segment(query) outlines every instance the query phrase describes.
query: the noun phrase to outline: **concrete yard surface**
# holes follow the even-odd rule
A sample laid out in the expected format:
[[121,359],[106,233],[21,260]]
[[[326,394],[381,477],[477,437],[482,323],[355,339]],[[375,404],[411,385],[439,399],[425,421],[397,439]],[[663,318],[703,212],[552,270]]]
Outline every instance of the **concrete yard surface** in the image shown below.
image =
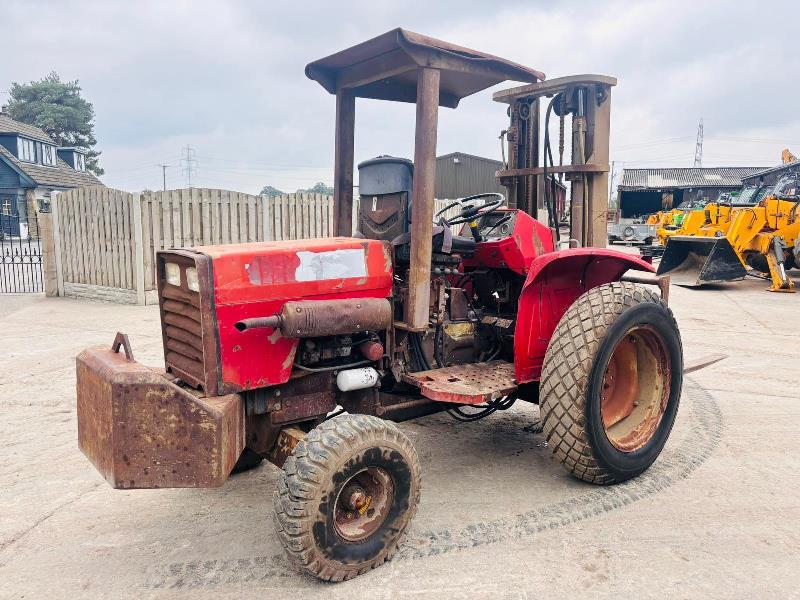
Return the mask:
[[510,410],[475,423],[458,423],[443,413],[399,425],[415,444],[423,463],[423,491],[418,513],[394,560],[374,571],[343,584],[324,584],[291,569],[273,532],[271,502],[278,470],[269,463],[232,478],[221,489],[113,491],[77,448],[74,355],[87,346],[110,343],[118,329],[129,334],[137,360],[157,367],[163,364],[158,309],[31,295],[0,295],[0,409],[0,598],[279,598],[297,594],[304,598],[800,598],[800,329],[800,294],[768,294],[765,283],[754,279],[708,289],[671,288],[671,305],[678,319],[687,359],[725,351],[728,359],[687,377],[674,431],[659,461],[643,476],[621,485],[600,488],[575,480],[554,460],[539,428],[537,407],[519,402]]

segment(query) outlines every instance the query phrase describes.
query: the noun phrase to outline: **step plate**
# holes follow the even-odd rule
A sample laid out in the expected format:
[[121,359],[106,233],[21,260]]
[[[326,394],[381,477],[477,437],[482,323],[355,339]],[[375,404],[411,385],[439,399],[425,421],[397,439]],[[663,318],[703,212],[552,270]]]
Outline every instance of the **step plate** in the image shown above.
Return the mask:
[[407,373],[402,376],[403,381],[418,388],[423,396],[433,400],[458,404],[481,404],[490,400],[501,398],[515,391],[518,387],[514,378],[514,364],[504,361],[492,361],[487,363],[476,363],[459,365],[419,372]]

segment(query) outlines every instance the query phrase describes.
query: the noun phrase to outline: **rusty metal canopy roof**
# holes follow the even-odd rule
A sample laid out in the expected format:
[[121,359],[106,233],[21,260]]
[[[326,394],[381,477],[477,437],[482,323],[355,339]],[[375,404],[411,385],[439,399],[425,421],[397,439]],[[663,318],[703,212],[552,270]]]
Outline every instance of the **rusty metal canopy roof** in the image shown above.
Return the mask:
[[456,107],[460,99],[507,80],[534,83],[546,77],[541,72],[495,56],[398,28],[372,39],[306,65],[306,75],[319,83],[332,94],[339,89],[350,89],[359,97],[408,102],[416,102],[417,70],[422,67],[436,68],[441,72],[439,105],[452,108]]
[[678,189],[713,188],[725,187],[734,188],[741,187],[743,179],[764,169],[764,167],[716,167],[714,168],[663,168],[641,169],[624,169],[621,183],[617,186],[620,191]]

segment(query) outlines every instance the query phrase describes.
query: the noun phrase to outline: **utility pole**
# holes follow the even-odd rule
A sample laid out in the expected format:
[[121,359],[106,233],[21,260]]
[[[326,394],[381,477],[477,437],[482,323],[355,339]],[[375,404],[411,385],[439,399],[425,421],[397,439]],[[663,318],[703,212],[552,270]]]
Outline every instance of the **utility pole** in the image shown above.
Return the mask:
[[695,152],[694,163],[694,167],[698,168],[702,167],[703,141],[703,120],[701,116],[701,118],[698,127],[696,146]]
[[[614,181],[616,175],[615,170],[615,162],[617,161],[612,161],[611,166],[611,170],[609,180],[609,191],[608,195],[609,201],[609,205],[611,205],[613,198],[612,193]],[[614,202],[615,210],[616,208],[616,202]]]
[[170,165],[163,164],[159,164],[155,166],[161,167],[162,171],[163,189],[163,191],[166,191],[166,170]]
[[197,160],[195,158],[195,150],[188,144],[182,151],[181,163],[182,167],[182,173],[186,178],[186,183],[188,187],[191,187],[191,180],[196,171]]

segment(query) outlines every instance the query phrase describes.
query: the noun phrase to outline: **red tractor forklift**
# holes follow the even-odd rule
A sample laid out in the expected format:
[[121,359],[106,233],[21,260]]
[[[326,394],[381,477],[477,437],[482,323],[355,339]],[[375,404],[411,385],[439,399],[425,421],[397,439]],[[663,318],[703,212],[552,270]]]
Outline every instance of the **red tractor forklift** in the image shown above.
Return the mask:
[[[592,75],[546,81],[541,72],[484,53],[398,29],[309,64],[305,73],[336,97],[335,238],[170,249],[157,253],[157,277],[166,369],[153,369],[135,362],[126,335],[119,333],[112,346],[89,348],[77,357],[78,445],[115,489],[221,486],[233,471],[249,468],[266,458],[282,470],[273,498],[276,533],[293,563],[322,580],[343,581],[380,565],[391,557],[417,509],[421,491],[421,469],[417,453],[396,422],[444,411],[461,421],[475,421],[519,402],[538,404],[548,446],[571,474],[590,483],[611,484],[638,476],[656,460],[672,429],[681,395],[683,356],[679,331],[666,300],[667,285],[638,257],[603,248],[607,207],[608,131],[612,78]],[[438,107],[456,107],[460,99],[507,80],[525,84],[494,95],[508,105],[507,162],[498,174],[509,194],[481,193],[433,211]],[[360,202],[353,199],[355,98],[366,98],[417,103],[414,160],[380,156],[359,164]],[[552,195],[554,173],[571,179],[571,239],[561,241]],[[553,162],[547,119],[571,115],[572,165]],[[540,103],[548,101],[541,149]]]

